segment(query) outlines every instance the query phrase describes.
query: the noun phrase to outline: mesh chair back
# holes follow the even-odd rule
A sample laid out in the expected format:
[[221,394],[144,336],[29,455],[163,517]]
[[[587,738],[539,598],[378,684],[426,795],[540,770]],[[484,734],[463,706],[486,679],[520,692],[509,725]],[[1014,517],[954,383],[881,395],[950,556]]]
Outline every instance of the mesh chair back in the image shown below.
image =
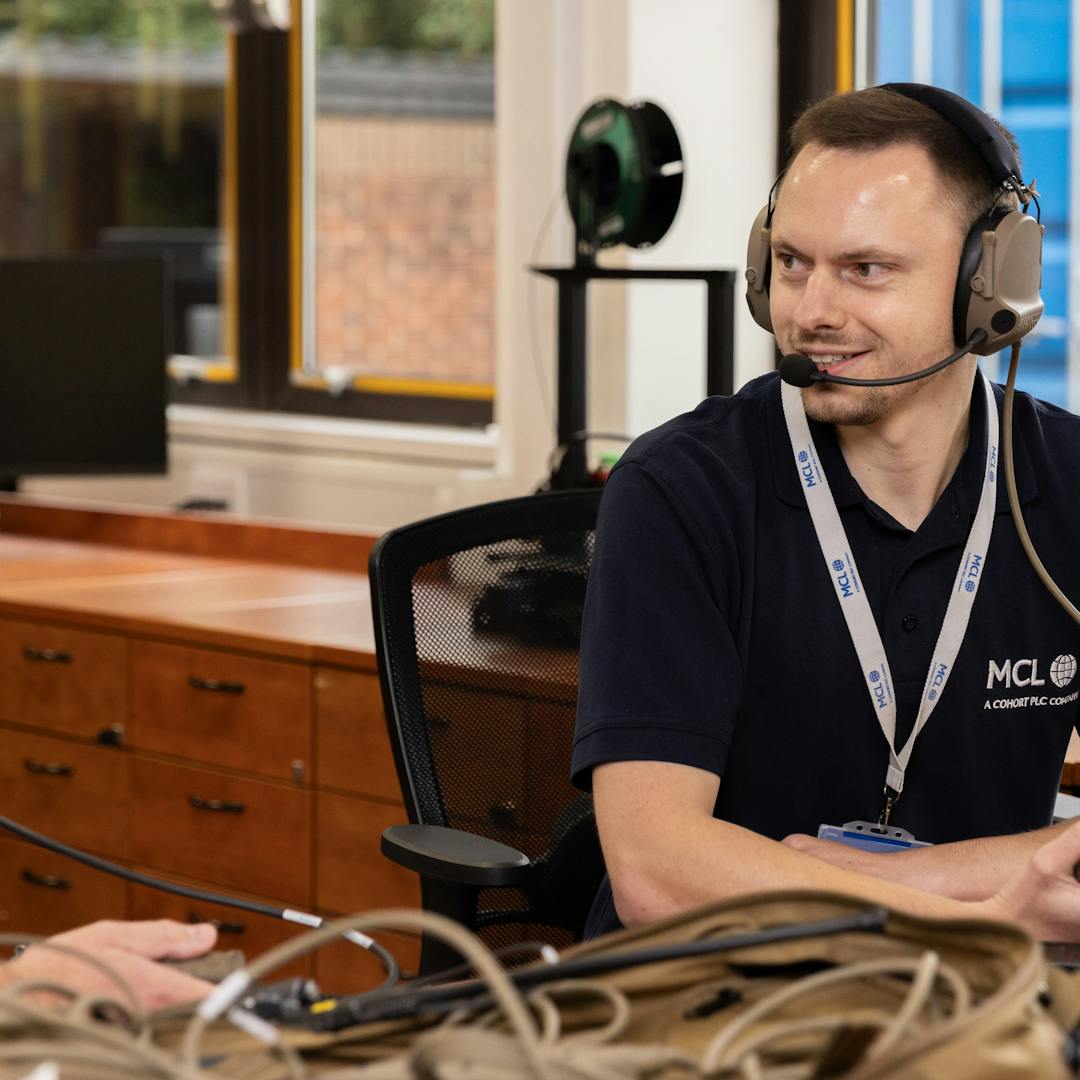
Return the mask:
[[591,817],[591,801],[570,785],[569,768],[577,694],[580,626],[587,577],[592,557],[600,491],[573,491],[523,497],[450,513],[392,531],[379,540],[371,556],[372,593],[384,703],[401,786],[410,821],[462,829],[509,843],[542,865],[568,836],[570,851],[580,842],[580,822]]

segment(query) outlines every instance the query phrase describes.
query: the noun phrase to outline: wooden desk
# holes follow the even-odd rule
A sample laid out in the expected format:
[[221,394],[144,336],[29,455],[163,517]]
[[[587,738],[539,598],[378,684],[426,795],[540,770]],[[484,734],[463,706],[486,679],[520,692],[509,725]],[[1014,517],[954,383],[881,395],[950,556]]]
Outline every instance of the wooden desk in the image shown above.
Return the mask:
[[[415,877],[381,858],[377,840],[385,825],[404,820],[377,681],[366,564],[373,537],[231,523],[202,516],[125,515],[49,507],[16,497],[0,499],[0,791],[2,813],[88,849],[161,875],[330,914],[419,901]],[[0,928],[48,932],[98,917],[215,917],[224,923],[221,945],[256,953],[292,932],[287,926],[225,909],[215,910],[124,884],[18,842],[0,839]],[[314,972],[331,991],[365,985],[378,976],[371,962],[351,946],[320,952]],[[393,941],[406,966],[416,961],[413,942]]]

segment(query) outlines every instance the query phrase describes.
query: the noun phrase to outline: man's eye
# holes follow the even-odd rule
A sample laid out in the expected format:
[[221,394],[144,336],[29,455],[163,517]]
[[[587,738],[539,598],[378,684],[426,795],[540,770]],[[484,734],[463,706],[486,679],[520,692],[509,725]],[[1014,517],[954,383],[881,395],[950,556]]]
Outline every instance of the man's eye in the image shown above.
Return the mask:
[[790,253],[784,252],[778,252],[776,256],[778,261],[785,270],[790,270],[795,269],[798,262],[797,257]]
[[854,271],[856,276],[862,279],[872,279],[880,276],[883,271],[883,267],[879,264],[868,262],[854,263]]

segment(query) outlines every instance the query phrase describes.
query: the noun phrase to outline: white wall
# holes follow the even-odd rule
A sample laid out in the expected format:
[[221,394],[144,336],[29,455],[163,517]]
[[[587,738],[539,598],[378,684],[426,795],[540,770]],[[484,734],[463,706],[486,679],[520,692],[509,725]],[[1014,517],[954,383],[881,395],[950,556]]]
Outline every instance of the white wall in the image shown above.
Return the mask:
[[[655,100],[673,116],[683,147],[685,168],[682,204],[670,232],[654,250],[632,255],[631,264],[737,268],[735,351],[735,387],[773,366],[773,339],[753,324],[741,293],[748,229],[775,179],[778,14],[776,3],[696,0],[631,0],[630,95]],[[628,299],[627,422],[636,433],[696,405],[705,392],[705,285],[634,282]]]
[[[26,481],[24,491],[49,495],[167,507],[189,495],[225,495],[240,512],[263,518],[384,527],[452,507],[530,491],[543,479],[554,440],[554,286],[524,271],[530,260],[562,264],[571,258],[572,231],[561,199],[545,234],[540,227],[561,187],[566,143],[577,116],[598,96],[654,99],[671,113],[681,134],[687,163],[684,201],[674,227],[655,251],[628,256],[633,264],[743,267],[747,229],[768,190],[774,171],[777,0],[498,0],[496,76],[497,173],[496,340],[497,424],[487,432],[459,433],[395,425],[265,416],[176,407],[170,410],[171,466],[168,478]],[[704,286],[596,285],[590,295],[590,427],[636,433],[696,404],[704,388]],[[736,332],[737,384],[770,366],[770,340],[750,323],[740,296]],[[627,261],[627,253],[609,253],[602,262]]]

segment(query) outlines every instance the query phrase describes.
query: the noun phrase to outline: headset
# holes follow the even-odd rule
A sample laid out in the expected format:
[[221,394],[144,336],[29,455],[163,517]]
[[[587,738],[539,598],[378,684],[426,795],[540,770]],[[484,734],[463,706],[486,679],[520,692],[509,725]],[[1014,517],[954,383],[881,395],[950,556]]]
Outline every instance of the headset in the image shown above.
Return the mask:
[[[953,303],[953,333],[956,346],[962,350],[955,358],[970,352],[986,356],[1017,342],[1035,326],[1045,309],[1040,293],[1043,226],[1039,223],[1037,194],[1033,185],[1023,183],[1018,157],[993,119],[968,101],[947,90],[918,83],[889,83],[878,86],[925,105],[955,126],[978,151],[996,184],[1017,196],[1023,209],[992,208],[972,225],[962,249]],[[781,173],[751,228],[747,250],[746,297],[754,322],[771,333],[773,329],[769,306],[771,259],[770,227]],[[1032,200],[1037,210],[1034,219],[1026,212]]]
[[[819,382],[868,387],[902,384],[932,375],[969,353],[985,356],[1011,345],[1011,353],[1002,411],[1004,476],[1011,513],[1019,540],[1035,573],[1071,618],[1080,625],[1080,609],[1066,596],[1041,561],[1026,528],[1017,493],[1013,455],[1013,405],[1022,338],[1036,325],[1045,308],[1040,294],[1043,227],[1040,222],[1038,196],[1033,183],[1023,183],[1018,157],[993,119],[961,97],[943,89],[916,83],[890,83],[879,86],[929,107],[956,127],[979,153],[1000,190],[1015,194],[1023,209],[993,208],[974,223],[966,237],[960,259],[953,303],[953,333],[956,351],[933,366],[901,376],[867,380],[831,375],[801,353],[783,357],[778,368],[781,380],[801,388]],[[769,333],[773,331],[768,295],[771,263],[771,222],[781,173],[751,229],[746,260],[747,301],[754,320]],[[1026,212],[1033,201],[1037,212],[1034,219]],[[1080,881],[1080,862],[1074,872]]]

